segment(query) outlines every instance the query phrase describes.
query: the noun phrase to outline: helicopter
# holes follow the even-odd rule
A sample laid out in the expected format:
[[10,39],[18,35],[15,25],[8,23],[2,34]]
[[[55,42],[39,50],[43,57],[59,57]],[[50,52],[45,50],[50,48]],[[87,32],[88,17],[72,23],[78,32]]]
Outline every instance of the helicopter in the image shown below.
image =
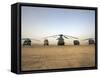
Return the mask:
[[44,42],[44,46],[48,46],[49,44],[49,43],[48,39],[45,39]]
[[[44,38],[54,37],[52,38],[57,38],[58,42],[57,44],[58,46],[62,46],[65,45],[64,38],[67,39],[74,38],[72,39],[77,39],[79,38],[67,35],[59,34],[60,35],[56,35],[46,37]],[[74,45],[79,45],[81,43],[77,40],[75,40],[73,41]],[[58,38],[57,36],[58,36],[60,37]],[[45,41],[48,39],[44,40]],[[47,43],[49,43],[48,41]],[[44,43],[45,45],[45,42]]]
[[80,45],[80,42],[77,40],[75,40],[73,41],[74,45]]
[[21,39],[24,40],[23,45],[24,46],[31,46],[32,44],[32,40],[37,41],[41,41],[39,40],[38,40],[30,38],[25,38]]
[[87,40],[89,45],[94,44],[95,44],[95,39],[93,38],[89,38],[82,40],[85,41]]

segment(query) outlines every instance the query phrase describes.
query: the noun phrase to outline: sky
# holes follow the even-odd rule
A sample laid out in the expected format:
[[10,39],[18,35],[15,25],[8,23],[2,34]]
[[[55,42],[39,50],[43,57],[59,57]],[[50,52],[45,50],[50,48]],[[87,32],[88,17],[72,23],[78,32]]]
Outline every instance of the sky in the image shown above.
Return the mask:
[[[87,38],[94,38],[95,36],[95,11],[93,10],[88,10],[72,9],[67,9],[51,8],[35,7],[22,6],[21,15],[22,15],[21,19],[22,23],[21,26],[22,24],[22,38],[30,38],[37,39],[43,41],[43,38],[49,36],[61,34],[73,36],[79,38],[79,40]],[[55,43],[58,41],[54,38],[48,38],[51,43]],[[74,39],[65,39],[66,42],[70,42]]]

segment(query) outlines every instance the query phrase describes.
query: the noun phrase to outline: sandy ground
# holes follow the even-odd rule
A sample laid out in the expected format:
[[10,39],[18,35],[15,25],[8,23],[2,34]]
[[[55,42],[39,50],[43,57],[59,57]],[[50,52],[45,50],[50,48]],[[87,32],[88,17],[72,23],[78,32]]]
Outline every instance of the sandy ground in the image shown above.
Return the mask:
[[36,46],[26,47],[22,47],[22,55],[21,64],[23,72],[25,70],[33,70],[48,69],[52,69],[67,68],[85,67],[90,67],[95,66],[95,46],[93,45],[85,45],[81,46]]

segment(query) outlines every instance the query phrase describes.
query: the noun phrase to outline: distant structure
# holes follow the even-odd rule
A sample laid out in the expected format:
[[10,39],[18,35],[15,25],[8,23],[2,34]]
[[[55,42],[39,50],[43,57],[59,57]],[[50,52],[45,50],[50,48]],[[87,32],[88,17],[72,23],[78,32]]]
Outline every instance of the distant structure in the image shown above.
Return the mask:
[[48,39],[45,39],[44,42],[44,46],[49,46],[49,42]]
[[73,41],[74,45],[80,45],[80,42],[77,40],[75,40]]

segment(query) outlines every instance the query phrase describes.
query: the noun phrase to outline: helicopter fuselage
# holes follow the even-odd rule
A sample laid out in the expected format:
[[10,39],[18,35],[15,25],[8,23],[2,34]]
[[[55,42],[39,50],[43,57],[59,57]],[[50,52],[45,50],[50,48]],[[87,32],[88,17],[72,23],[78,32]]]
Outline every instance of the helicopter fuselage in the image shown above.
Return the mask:
[[61,35],[58,39],[58,45],[65,45],[65,44],[64,40],[62,36]]
[[26,46],[31,46],[31,40],[30,39],[26,39],[23,44],[23,46],[28,45]]
[[48,46],[49,44],[49,42],[46,38],[44,41],[44,46]]
[[95,43],[93,39],[89,39],[89,41],[88,39],[89,45],[94,44],[95,44]]

